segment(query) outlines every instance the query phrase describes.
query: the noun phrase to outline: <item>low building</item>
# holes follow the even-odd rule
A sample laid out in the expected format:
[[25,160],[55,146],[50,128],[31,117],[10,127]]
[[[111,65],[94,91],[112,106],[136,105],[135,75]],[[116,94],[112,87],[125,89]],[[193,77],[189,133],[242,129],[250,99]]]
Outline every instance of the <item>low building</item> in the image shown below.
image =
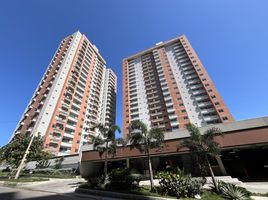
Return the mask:
[[[216,137],[217,142],[219,143],[222,149],[221,155],[219,158],[210,160],[211,164],[216,175],[230,175],[242,179],[268,179],[268,117],[262,117],[260,118],[245,120],[221,124],[210,125],[200,128],[201,132],[203,132],[209,128],[214,127],[220,128],[224,134],[224,137]],[[176,130],[178,131],[168,132],[165,135],[165,148],[151,150],[152,157],[153,169],[155,172],[160,171],[165,169],[167,164],[179,167],[187,172],[197,175],[195,166],[187,149],[178,149],[177,145],[190,136],[187,130]],[[118,147],[116,156],[109,159],[108,170],[110,170],[116,167],[129,167],[135,169],[145,176],[148,176],[148,168],[145,155],[141,153],[135,148],[131,150],[130,146],[126,146],[124,147]],[[93,149],[93,145],[87,145],[83,147],[81,154],[81,165],[80,169],[83,177],[92,176],[102,172],[104,163],[104,157],[101,157],[98,152]]]

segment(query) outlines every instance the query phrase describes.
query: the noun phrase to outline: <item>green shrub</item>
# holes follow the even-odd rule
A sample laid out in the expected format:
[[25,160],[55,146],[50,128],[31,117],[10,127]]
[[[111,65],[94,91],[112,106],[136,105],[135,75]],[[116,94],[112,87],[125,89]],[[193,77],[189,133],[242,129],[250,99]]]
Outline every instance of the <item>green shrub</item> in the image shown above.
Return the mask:
[[86,179],[87,181],[87,188],[94,189],[104,189],[105,187],[104,182],[105,178],[103,174],[102,176],[94,177],[90,177]]
[[178,170],[175,171],[161,172],[156,176],[161,180],[159,180],[160,188],[160,192],[165,195],[174,196],[178,198],[187,197],[194,197],[194,195],[199,194],[200,194],[203,181],[201,178],[193,178],[189,175],[178,169]]
[[55,169],[47,168],[45,169],[34,169],[32,173],[35,174],[41,175],[56,176],[63,176],[68,175],[66,176],[73,175],[74,175],[73,169],[72,168],[60,169]]
[[211,185],[211,190],[221,195],[224,199],[229,200],[247,200],[251,199],[250,196],[251,196],[251,192],[250,192],[246,189],[242,187],[237,186],[233,184],[224,182],[222,181],[217,181],[217,183],[219,191],[216,191],[216,189],[214,185]]
[[131,169],[125,168],[126,169],[120,168],[116,168],[118,169],[113,169],[108,175],[109,179],[109,183],[108,187],[109,187],[112,189],[123,190],[127,190],[137,188],[142,177],[138,174],[131,174]]

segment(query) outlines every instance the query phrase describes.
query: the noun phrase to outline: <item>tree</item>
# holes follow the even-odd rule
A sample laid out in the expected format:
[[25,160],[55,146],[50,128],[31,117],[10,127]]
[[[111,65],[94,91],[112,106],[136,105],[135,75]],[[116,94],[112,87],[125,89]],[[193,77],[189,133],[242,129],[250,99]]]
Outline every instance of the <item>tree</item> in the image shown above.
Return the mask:
[[[27,148],[31,138],[19,134],[14,136],[12,140],[6,145],[0,149],[1,154],[0,157],[0,162],[4,162],[9,165],[13,168],[18,168]],[[27,157],[27,161],[36,161],[47,160],[51,157],[50,153],[44,150],[43,147],[43,139],[39,136],[38,136],[34,138]]]
[[153,179],[153,174],[151,158],[150,150],[154,148],[158,148],[162,147],[164,140],[164,135],[162,129],[158,128],[153,128],[148,131],[147,126],[143,122],[138,120],[133,120],[129,128],[129,132],[127,140],[132,146],[131,148],[137,148],[141,153],[145,153],[148,159],[149,172],[150,178],[150,185],[152,190],[154,188]]
[[64,157],[63,156],[55,160],[55,164],[54,167],[55,169],[59,169],[62,168],[62,164],[64,160]]
[[208,156],[215,157],[220,155],[220,147],[218,143],[214,140],[215,136],[223,136],[223,135],[220,129],[215,127],[208,129],[203,133],[205,134],[201,134],[200,130],[195,125],[191,124],[187,124],[186,127],[190,134],[190,138],[185,140],[180,144],[178,144],[178,148],[188,148],[192,154],[196,157],[197,161],[197,163],[201,166],[200,168],[201,174],[205,171],[203,170],[208,168],[214,185],[216,189],[217,191],[218,189],[217,182],[216,182],[214,174],[209,161]]
[[106,127],[102,124],[99,124],[95,126],[91,129],[98,129],[100,133],[97,137],[93,138],[93,143],[94,149],[96,149],[99,153],[102,158],[103,153],[104,154],[105,154],[104,174],[105,180],[105,184],[108,180],[107,170],[108,166],[108,155],[115,156],[116,152],[116,148],[118,145],[119,144],[123,144],[123,139],[121,138],[116,138],[116,134],[117,130],[120,134],[121,132],[120,126],[114,125],[110,127]]

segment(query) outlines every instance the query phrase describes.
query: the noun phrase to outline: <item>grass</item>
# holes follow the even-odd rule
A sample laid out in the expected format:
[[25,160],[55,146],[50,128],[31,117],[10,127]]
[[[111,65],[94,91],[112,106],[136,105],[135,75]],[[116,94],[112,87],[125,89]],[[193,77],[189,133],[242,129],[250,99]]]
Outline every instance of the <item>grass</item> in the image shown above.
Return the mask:
[[[21,173],[20,177],[23,178],[31,178],[35,177],[40,178],[38,177],[43,178],[58,178],[62,179],[75,178],[76,176],[77,175],[67,174],[46,174],[36,173],[32,174],[26,173]],[[7,180],[10,175],[10,172],[0,172],[0,179],[3,178],[7,178]],[[13,177],[16,175],[14,174],[11,176]]]
[[41,174],[35,173],[37,174],[32,174],[22,175],[24,176],[37,177],[52,178],[59,178],[63,179],[74,178],[76,177],[76,175],[60,174]]
[[0,180],[1,181],[2,181],[10,183],[18,183],[33,182],[43,181],[47,181],[50,179],[48,178],[42,178],[32,177],[34,178],[30,177],[26,178],[12,179],[5,178],[1,177]]

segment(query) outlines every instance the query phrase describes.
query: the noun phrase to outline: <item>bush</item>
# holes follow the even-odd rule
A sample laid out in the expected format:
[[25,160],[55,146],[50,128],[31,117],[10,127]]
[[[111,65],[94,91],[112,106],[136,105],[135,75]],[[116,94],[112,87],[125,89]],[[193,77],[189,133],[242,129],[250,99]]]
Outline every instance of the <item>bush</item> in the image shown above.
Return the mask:
[[123,190],[128,190],[137,188],[142,177],[138,174],[131,174],[131,169],[125,168],[126,169],[120,168],[116,168],[118,169],[113,169],[108,175],[109,179],[109,183],[110,182],[108,186],[109,187],[112,189]]
[[3,172],[11,172],[11,170],[9,166],[6,167],[6,168],[1,171]]
[[105,179],[104,175],[96,177],[92,177],[86,178],[87,182],[86,184],[82,184],[81,187],[85,188],[96,189],[105,189],[104,181]]
[[47,175],[50,176],[61,176],[70,175],[74,175],[73,169],[72,168],[60,169],[55,169],[47,168],[45,169],[34,169],[32,173],[33,174]]
[[201,192],[201,189],[203,182],[202,178],[191,178],[191,176],[178,169],[176,171],[160,172],[157,176],[160,180],[159,179],[160,188],[160,192],[165,195],[176,196],[177,198],[188,197],[193,197]]
[[230,183],[226,183],[222,181],[217,181],[217,183],[219,191],[217,192],[215,187],[216,186],[212,185],[211,188],[214,192],[216,192],[221,195],[224,199],[229,200],[247,200],[251,199],[250,196],[251,196],[251,192],[250,192],[246,189],[242,187],[240,187]]

